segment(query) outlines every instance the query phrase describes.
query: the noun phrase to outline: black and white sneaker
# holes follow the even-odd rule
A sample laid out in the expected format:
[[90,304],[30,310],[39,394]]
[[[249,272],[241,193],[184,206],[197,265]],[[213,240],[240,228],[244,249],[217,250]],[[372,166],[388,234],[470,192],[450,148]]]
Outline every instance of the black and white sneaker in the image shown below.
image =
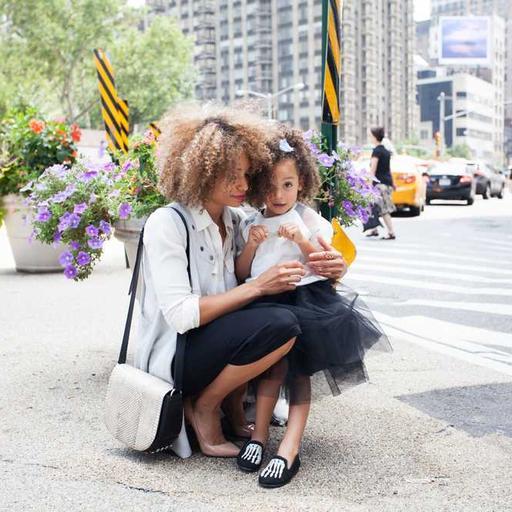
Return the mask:
[[259,475],[259,486],[266,488],[277,488],[285,485],[290,482],[297,473],[300,466],[300,460],[299,455],[296,456],[290,468],[288,468],[288,463],[285,458],[275,455],[269,462]]
[[248,440],[243,446],[237,458],[237,464],[240,469],[245,472],[253,472],[257,471],[261,467],[263,456],[263,452],[264,448],[262,443],[256,441]]

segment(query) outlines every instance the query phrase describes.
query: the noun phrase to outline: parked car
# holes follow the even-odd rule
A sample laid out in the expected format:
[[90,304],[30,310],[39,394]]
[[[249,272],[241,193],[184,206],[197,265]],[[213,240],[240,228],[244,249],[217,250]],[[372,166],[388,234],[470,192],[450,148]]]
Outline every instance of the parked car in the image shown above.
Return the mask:
[[476,179],[476,193],[482,195],[483,199],[488,199],[491,197],[497,197],[502,199],[506,186],[506,178],[504,174],[493,167],[483,162],[477,161],[472,161],[467,164]]
[[468,205],[473,204],[476,192],[476,180],[465,162],[452,161],[434,164],[429,170],[429,180],[427,186],[427,204],[436,199],[453,200],[466,200]]
[[395,188],[392,195],[393,202],[399,211],[407,209],[412,216],[419,216],[424,209],[426,202],[426,182],[424,176],[425,167],[422,160],[411,156],[403,155],[396,155],[391,158],[390,166]]

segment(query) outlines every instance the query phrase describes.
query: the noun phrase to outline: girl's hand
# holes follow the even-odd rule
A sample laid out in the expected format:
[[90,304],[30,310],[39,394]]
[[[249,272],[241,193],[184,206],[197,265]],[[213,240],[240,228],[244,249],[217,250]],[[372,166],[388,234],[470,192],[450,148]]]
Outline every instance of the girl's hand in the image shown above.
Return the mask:
[[293,242],[297,243],[301,243],[305,241],[305,238],[300,229],[296,224],[290,223],[286,223],[279,226],[279,228],[277,232],[278,236],[285,238]]
[[317,275],[331,279],[338,280],[342,278],[346,273],[348,269],[342,255],[322,238],[319,235],[318,242],[324,250],[319,252],[311,253],[309,257],[308,265],[313,271]]
[[268,235],[268,230],[266,226],[260,225],[254,225],[250,227],[247,244],[257,248],[261,243],[267,239]]
[[305,273],[304,265],[297,261],[291,261],[278,264],[270,268],[248,284],[258,287],[260,295],[272,295],[295,289],[297,284]]

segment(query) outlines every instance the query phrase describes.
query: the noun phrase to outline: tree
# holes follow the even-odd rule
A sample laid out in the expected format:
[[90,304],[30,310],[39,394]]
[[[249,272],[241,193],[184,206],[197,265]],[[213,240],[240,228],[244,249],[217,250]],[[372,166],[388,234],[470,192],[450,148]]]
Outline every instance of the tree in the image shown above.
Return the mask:
[[130,9],[122,5],[120,0],[0,0],[0,10],[3,14],[0,27],[0,111],[18,104],[31,104],[47,114],[58,116],[64,115],[70,121],[78,121],[84,126],[101,127],[100,102],[92,50],[100,47],[110,54],[121,96],[129,101],[132,117],[135,122],[153,121],[159,117],[172,102],[190,96],[193,89],[192,44],[169,18],[157,17],[144,33],[134,28],[141,24],[143,11]]
[[130,110],[130,119],[133,124],[146,123],[158,120],[174,102],[193,97],[195,73],[192,63],[193,43],[183,35],[174,19],[166,16],[155,17],[148,28],[142,32],[134,28],[127,29],[124,35],[112,49],[111,56],[115,74],[116,86],[121,97],[128,99]]
[[451,157],[464,158],[470,160],[472,159],[472,153],[470,147],[466,144],[460,144],[449,148],[446,150],[446,154]]

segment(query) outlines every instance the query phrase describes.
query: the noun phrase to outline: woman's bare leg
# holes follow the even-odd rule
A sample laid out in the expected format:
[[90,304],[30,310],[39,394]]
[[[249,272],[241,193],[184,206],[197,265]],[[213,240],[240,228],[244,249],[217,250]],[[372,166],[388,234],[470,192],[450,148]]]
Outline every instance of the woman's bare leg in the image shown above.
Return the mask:
[[278,450],[278,455],[284,457],[291,465],[299,452],[310,409],[311,395],[311,378],[308,376],[301,376],[296,378],[293,385],[294,389],[290,391],[298,396],[291,396],[291,402],[286,432]]
[[390,235],[395,235],[392,221],[392,218],[390,214],[386,214],[382,216],[382,218]]
[[220,421],[220,406],[224,398],[234,390],[262,373],[286,355],[293,346],[296,338],[292,338],[276,350],[253,363],[241,366],[227,365],[221,372],[199,395],[193,407],[193,412],[196,423],[200,430],[202,438],[210,445],[215,445],[227,443],[222,432]]

